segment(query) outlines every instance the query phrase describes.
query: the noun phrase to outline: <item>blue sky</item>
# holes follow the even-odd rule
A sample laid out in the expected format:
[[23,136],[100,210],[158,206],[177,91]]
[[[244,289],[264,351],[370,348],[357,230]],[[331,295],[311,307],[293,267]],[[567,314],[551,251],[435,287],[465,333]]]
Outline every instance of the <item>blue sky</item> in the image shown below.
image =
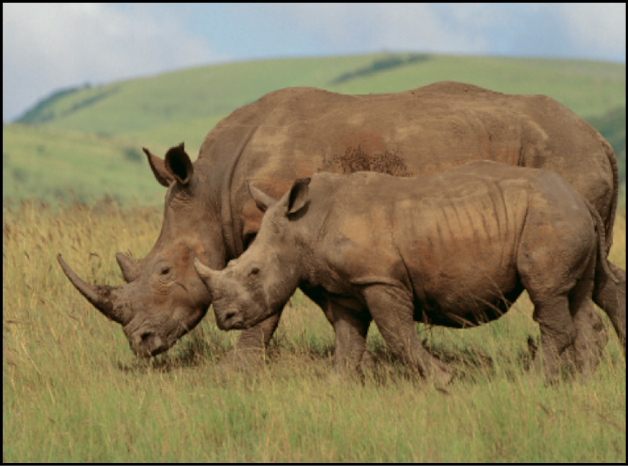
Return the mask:
[[159,73],[180,68],[214,63],[280,57],[345,55],[387,51],[407,51],[455,54],[578,58],[626,63],[626,4],[388,4],[3,4],[3,121],[10,120],[56,89],[90,83],[95,84]]

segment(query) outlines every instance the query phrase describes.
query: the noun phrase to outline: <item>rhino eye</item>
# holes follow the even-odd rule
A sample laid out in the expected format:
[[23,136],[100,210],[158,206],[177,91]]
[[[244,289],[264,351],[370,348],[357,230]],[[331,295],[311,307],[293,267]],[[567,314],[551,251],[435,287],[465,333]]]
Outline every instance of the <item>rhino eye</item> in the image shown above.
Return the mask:
[[255,268],[252,268],[249,274],[249,275],[254,276],[258,274],[260,270],[258,267],[253,267]]
[[164,275],[168,274],[170,270],[170,267],[166,267],[161,270],[161,274]]

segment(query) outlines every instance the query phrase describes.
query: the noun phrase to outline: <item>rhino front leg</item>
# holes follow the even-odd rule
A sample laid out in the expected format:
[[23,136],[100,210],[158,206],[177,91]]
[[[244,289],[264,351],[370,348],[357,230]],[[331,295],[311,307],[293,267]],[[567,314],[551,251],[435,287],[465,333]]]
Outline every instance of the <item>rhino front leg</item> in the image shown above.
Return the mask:
[[374,285],[364,288],[363,294],[372,317],[384,339],[393,352],[399,356],[407,367],[413,370],[418,370],[421,376],[432,380],[438,385],[443,386],[449,383],[452,377],[451,369],[446,365],[428,353],[422,345],[414,327],[414,310],[411,299],[405,296],[405,292],[392,286],[380,285]]
[[254,365],[263,363],[266,348],[276,329],[281,316],[281,312],[272,316],[247,330],[243,330],[237,343],[233,349],[227,354],[219,364],[219,369],[228,370],[232,368],[241,369],[246,369]]
[[325,312],[334,328],[335,336],[334,371],[335,375],[342,379],[349,377],[355,372],[358,366],[368,354],[366,350],[366,338],[371,320],[371,316],[366,309],[353,310],[333,301],[329,301],[328,306]]

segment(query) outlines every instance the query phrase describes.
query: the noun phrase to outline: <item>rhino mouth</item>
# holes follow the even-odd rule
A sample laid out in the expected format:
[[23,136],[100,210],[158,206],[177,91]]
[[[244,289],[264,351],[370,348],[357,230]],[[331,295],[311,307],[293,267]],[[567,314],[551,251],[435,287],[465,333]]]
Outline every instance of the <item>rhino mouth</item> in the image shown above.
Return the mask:
[[156,327],[140,317],[133,320],[122,329],[128,340],[130,348],[137,357],[144,358],[150,358],[166,351],[173,347],[182,336],[189,332],[189,328],[177,321],[171,321],[161,322]]
[[216,321],[218,328],[225,331],[232,330],[241,330],[245,329],[244,321],[242,313],[238,309],[234,308],[230,308],[223,310],[216,310]]

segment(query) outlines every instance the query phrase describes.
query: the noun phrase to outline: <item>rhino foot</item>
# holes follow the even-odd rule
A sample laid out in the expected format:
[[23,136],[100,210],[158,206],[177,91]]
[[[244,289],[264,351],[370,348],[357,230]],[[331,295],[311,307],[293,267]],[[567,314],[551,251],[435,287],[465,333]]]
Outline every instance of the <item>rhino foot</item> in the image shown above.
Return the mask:
[[360,368],[363,370],[373,370],[375,367],[375,362],[371,353],[367,350],[363,353],[360,364]]
[[443,387],[448,385],[451,381],[453,377],[453,373],[451,368],[446,364],[439,361],[434,358],[432,365],[431,374],[428,376],[433,382],[436,387]]

